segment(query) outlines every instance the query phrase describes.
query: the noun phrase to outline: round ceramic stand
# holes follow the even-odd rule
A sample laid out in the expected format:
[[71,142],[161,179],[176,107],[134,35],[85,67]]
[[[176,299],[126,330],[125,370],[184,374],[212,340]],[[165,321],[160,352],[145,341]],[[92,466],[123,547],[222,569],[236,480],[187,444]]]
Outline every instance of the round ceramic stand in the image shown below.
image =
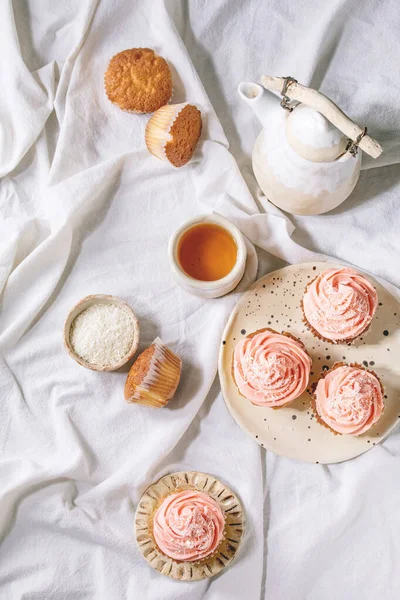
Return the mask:
[[[379,305],[368,332],[350,344],[335,344],[319,340],[305,327],[300,303],[306,286],[311,281],[321,272],[331,267],[339,267],[326,263],[305,263],[284,268],[269,274],[258,281],[241,297],[228,322],[222,338],[219,360],[219,372],[223,395],[228,408],[239,425],[262,446],[278,454],[304,461],[318,463],[334,463],[350,459],[364,453],[383,440],[400,421],[400,306],[396,299],[377,282],[368,277],[377,289],[379,300]],[[362,436],[336,435],[316,421],[310,406],[311,395],[307,391],[287,407],[276,409],[256,406],[240,395],[232,377],[232,358],[235,345],[244,335],[269,326],[279,332],[287,331],[297,337],[305,344],[313,362],[308,390],[319,378],[321,373],[333,366],[334,362],[358,363],[374,371],[380,379],[384,387],[384,411],[378,423]]]

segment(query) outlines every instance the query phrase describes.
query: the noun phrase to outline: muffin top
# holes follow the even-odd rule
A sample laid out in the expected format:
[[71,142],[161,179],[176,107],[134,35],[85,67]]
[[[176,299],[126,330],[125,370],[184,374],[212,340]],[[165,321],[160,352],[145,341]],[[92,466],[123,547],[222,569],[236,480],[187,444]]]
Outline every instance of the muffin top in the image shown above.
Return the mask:
[[105,90],[110,101],[118,105],[122,110],[144,113],[153,112],[170,101],[172,94],[172,79],[170,69],[165,59],[155,53],[151,48],[137,48],[123,51],[114,56],[111,60],[105,74]]
[[281,334],[269,328],[259,330],[247,336],[237,344],[234,351],[233,366],[233,374],[240,393],[254,404],[261,406],[278,407],[290,402],[301,395],[307,387],[312,362],[302,343],[288,333]]
[[379,419],[383,410],[383,400],[382,387],[376,375],[370,371],[364,369],[357,365],[348,366],[344,365],[335,366],[320,379],[316,387],[314,396],[316,409],[319,416],[325,424],[338,433],[358,436],[370,429]]
[[153,533],[156,544],[165,555],[176,560],[195,562],[207,557],[215,551],[222,540],[225,523],[224,515],[218,503],[207,494],[196,490],[184,490],[168,496],[163,500],[154,515],[153,528]]
[[308,285],[303,297],[303,309],[306,320],[319,336],[330,341],[338,342],[351,340],[363,333],[369,325],[375,313],[378,302],[377,292],[371,283],[362,275],[353,269],[349,268],[338,269],[332,268],[323,272],[313,281]]

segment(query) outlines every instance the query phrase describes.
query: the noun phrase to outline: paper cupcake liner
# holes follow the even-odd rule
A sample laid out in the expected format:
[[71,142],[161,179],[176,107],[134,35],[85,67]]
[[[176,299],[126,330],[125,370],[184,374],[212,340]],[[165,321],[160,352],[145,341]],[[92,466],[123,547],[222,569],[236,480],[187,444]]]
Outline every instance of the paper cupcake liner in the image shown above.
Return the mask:
[[179,384],[182,362],[180,358],[176,355],[164,345],[160,338],[156,338],[153,343],[155,346],[155,350],[152,356],[148,370],[141,384],[137,386],[133,394],[126,401],[136,403],[157,408],[165,406],[173,396]]
[[[161,478],[147,489],[140,500],[135,517],[135,535],[141,554],[150,565],[161,573],[174,579],[185,581],[196,581],[214,576],[231,563],[238,553],[244,530],[244,519],[242,506],[236,495],[220,481],[211,475],[198,472],[187,471],[174,473]],[[167,496],[187,489],[199,491],[207,494],[217,502],[223,511],[225,521],[224,536],[218,547],[213,553],[199,561],[179,561],[172,559],[161,552],[154,539],[152,531],[153,516],[159,505]]]
[[166,105],[157,110],[150,119],[147,124],[145,132],[145,139],[146,145],[150,153],[162,160],[169,162],[165,150],[166,144],[170,141],[172,141],[172,137],[170,133],[172,126],[182,110],[189,103],[179,103],[181,104]]
[[[380,385],[382,396],[384,396],[385,391],[382,383],[379,377],[375,371],[366,368],[365,366],[355,362],[351,363],[347,363],[343,361],[339,361],[334,363],[330,369],[322,371],[317,381],[313,385],[311,391],[311,400],[310,405],[314,416],[317,422],[324,427],[330,431],[335,435],[340,436],[345,435],[331,428],[320,416],[317,410],[316,405],[316,398],[315,394],[318,383],[320,380],[325,378],[328,374],[334,370],[343,366],[347,366],[357,368],[371,373],[375,376],[378,381]],[[380,418],[381,418],[385,409],[384,405]],[[370,429],[371,429],[380,421],[378,420]],[[365,433],[368,433],[368,429]]]

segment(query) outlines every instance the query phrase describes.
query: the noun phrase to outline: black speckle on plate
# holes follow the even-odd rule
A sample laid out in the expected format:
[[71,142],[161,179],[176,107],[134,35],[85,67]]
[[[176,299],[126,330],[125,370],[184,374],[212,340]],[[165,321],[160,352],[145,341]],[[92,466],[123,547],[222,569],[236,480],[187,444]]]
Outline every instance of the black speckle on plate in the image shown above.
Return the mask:
[[242,335],[245,335],[246,334],[246,330],[244,329],[242,329],[241,332]]
[[389,335],[389,331],[388,330],[384,330],[383,333],[384,336],[388,336]]
[[296,415],[292,415],[292,420],[296,420],[297,418],[297,416]]
[[225,345],[226,343],[225,339],[224,341],[223,339],[222,344]]
[[368,362],[364,360],[363,363],[364,366],[367,367],[368,367]]

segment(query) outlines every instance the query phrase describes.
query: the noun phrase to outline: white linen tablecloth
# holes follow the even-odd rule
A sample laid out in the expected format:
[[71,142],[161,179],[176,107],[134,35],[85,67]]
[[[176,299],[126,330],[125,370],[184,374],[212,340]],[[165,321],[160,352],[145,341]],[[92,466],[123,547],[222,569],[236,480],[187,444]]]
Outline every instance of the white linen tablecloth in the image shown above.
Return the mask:
[[[0,5],[1,90],[0,95],[0,354],[0,598],[7,600],[153,600],[204,599],[333,600],[393,600],[398,599],[400,514],[398,510],[400,435],[397,429],[383,444],[355,460],[332,466],[303,464],[262,451],[234,422],[223,401],[215,375],[221,332],[238,295],[256,276],[257,258],[251,247],[246,277],[238,292],[222,299],[204,301],[190,296],[173,283],[166,251],[169,236],[185,217],[214,210],[232,218],[258,247],[258,276],[285,264],[331,256],[357,266],[399,287],[399,215],[400,135],[398,65],[400,61],[399,12],[396,0],[266,1],[98,1],[4,0]],[[235,92],[242,79],[258,79],[261,73],[292,76],[323,91],[382,142],[386,150],[378,161],[365,161],[360,180],[351,198],[331,213],[317,217],[288,217],[261,197],[251,170],[251,149],[260,126]],[[146,566],[135,545],[132,529],[134,510],[145,487],[165,473],[186,468],[210,472],[227,482],[242,498],[248,524],[242,550],[235,564],[217,578],[193,584],[171,581]],[[178,394],[165,410],[126,405],[122,396],[126,372],[98,374],[77,366],[63,350],[61,326],[75,301],[90,293],[112,293],[130,302],[141,322],[141,350],[158,335],[183,358],[184,368]],[[103,74],[109,59],[120,50],[138,46],[152,47],[172,64],[175,102],[190,101],[201,105],[205,119],[201,143],[190,165],[177,171],[148,155],[143,137],[147,117],[127,114],[110,104],[103,91]]]

